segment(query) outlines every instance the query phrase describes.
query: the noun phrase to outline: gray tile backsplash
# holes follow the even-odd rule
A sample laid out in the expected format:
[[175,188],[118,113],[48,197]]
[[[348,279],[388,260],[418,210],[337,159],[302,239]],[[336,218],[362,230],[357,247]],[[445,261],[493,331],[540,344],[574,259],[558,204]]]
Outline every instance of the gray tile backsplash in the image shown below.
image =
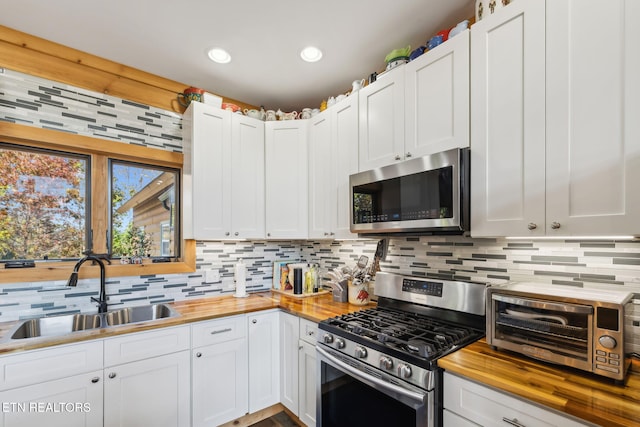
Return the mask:
[[[432,237],[391,238],[387,260],[381,263],[382,270],[433,278],[465,280],[501,279],[609,289],[627,289],[640,294],[640,241],[476,239],[458,236]],[[105,139],[182,152],[181,115],[5,69],[0,74],[0,120],[96,137],[96,144]],[[300,260],[319,263],[324,270],[345,265],[354,265],[360,255],[366,255],[372,260],[378,240],[357,240],[353,241],[299,241],[196,242],[197,271],[192,274],[182,274],[108,278],[107,289],[110,305],[135,305],[220,295],[233,292],[233,267],[240,257],[247,266],[247,290],[252,291],[270,289],[273,261]],[[97,279],[80,280],[77,288],[67,288],[64,281],[0,284],[0,321],[58,313],[96,311],[89,297],[98,295]],[[635,305],[628,322],[634,329],[634,344],[640,349],[640,305]],[[208,268],[218,270],[221,280],[211,283],[205,282],[205,272]]]

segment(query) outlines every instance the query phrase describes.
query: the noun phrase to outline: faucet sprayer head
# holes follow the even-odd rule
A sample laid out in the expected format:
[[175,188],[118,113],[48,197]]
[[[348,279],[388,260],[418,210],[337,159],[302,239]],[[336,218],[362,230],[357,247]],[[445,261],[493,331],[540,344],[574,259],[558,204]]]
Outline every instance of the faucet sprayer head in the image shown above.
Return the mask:
[[75,287],[77,286],[78,278],[78,274],[75,270],[74,272],[72,272],[68,280],[67,285],[69,287]]

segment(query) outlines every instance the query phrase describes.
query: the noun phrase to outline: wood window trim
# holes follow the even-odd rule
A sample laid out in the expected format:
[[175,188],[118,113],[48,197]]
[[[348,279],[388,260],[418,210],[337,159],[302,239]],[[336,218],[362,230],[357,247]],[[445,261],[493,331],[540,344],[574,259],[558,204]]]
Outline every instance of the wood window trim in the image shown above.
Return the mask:
[[[106,230],[108,226],[108,214],[109,204],[107,193],[104,188],[108,178],[108,158],[136,162],[140,162],[182,170],[183,154],[179,153],[57,131],[32,127],[13,123],[0,122],[0,141],[22,146],[56,150],[90,155],[92,163],[92,193],[94,198],[98,195],[100,200],[92,200],[92,229],[97,230]],[[159,274],[191,273],[196,271],[196,245],[194,240],[182,240],[182,257],[177,262],[163,263],[152,263],[148,261],[142,264],[135,265],[107,264],[107,278]],[[0,283],[10,283],[67,280],[75,262],[44,262],[36,262],[36,268],[16,269],[0,269]],[[106,233],[94,233],[93,248],[96,253],[106,252]],[[85,264],[80,272],[80,278],[88,278],[99,277],[99,267]]]

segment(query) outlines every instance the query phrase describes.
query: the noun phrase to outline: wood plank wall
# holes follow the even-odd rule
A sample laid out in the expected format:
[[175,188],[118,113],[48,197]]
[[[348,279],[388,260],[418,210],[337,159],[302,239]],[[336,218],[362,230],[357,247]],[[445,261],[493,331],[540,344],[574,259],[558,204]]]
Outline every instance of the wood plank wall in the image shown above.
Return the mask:
[[[167,110],[181,113],[185,110],[177,101],[176,96],[192,85],[167,79],[114,62],[0,25],[0,67],[98,92]],[[235,103],[242,108],[257,108],[251,105],[216,94],[223,97],[223,102]]]

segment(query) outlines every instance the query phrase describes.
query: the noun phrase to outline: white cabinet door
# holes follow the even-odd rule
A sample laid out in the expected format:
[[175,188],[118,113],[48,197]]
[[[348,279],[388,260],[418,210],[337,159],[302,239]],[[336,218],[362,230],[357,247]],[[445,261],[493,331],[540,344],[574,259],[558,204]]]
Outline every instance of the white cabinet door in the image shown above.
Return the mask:
[[308,235],[308,158],[307,135],[307,120],[270,121],[265,123],[266,211],[266,231],[268,239],[306,239]]
[[363,171],[394,163],[404,159],[404,76],[404,68],[400,66],[386,72],[379,77],[377,81],[365,87],[358,92],[359,100],[359,170]]
[[[461,417],[485,427],[512,425],[536,426],[577,427],[588,425],[558,413],[546,410],[541,407],[504,393],[502,393],[452,374],[444,372],[443,396],[444,408]],[[454,425],[466,426],[470,423],[462,422]]]
[[265,191],[264,176],[265,172],[264,159],[264,122],[238,114],[232,114],[231,160],[229,173],[231,184],[229,217],[224,222],[231,225],[228,231],[231,238],[260,239],[265,238]]
[[0,400],[3,405],[3,409],[0,413],[0,427],[31,427],[36,426],[59,427],[90,427],[101,426],[103,422],[103,372],[95,371],[0,392]]
[[231,138],[231,112],[219,109],[193,101],[183,116],[184,154],[183,177],[183,237],[187,239],[221,239],[230,226],[224,223],[226,219],[225,211],[230,205],[229,186],[225,175],[231,160],[229,149]]
[[349,175],[353,174],[358,172],[358,161],[359,110],[358,97],[353,95],[331,107],[332,123],[332,135],[331,139],[333,159],[332,164],[333,174],[332,187],[334,191],[333,199],[336,205],[329,205],[332,210],[329,214],[331,218],[331,233],[333,238],[355,238],[356,234],[350,232],[350,197]]
[[[640,68],[640,2],[633,0],[611,0],[606,3],[606,7],[594,0],[547,1],[547,91],[546,115],[547,135],[547,235],[627,235],[640,233],[640,192],[637,187],[640,180]],[[607,37],[592,37],[595,27],[613,29]]]
[[543,235],[545,228],[545,27],[545,1],[523,0],[514,2],[471,26],[471,183],[471,235],[476,236]]
[[280,313],[280,402],[291,411],[294,415],[298,416],[299,412],[299,398],[298,379],[299,378],[298,365],[299,317],[281,312]]
[[248,377],[247,338],[243,338],[198,348],[192,350],[192,393],[193,397],[192,414],[192,426],[197,427],[214,427],[245,415],[248,411]]
[[309,120],[309,238],[316,239],[331,238],[331,214],[335,206],[336,194],[332,185],[335,168],[332,155],[332,119],[331,110],[336,107],[331,107]]
[[248,316],[248,341],[249,385],[249,413],[253,413],[275,404],[280,401],[279,370],[279,353],[280,349],[279,334],[279,312],[278,310]]
[[349,200],[350,194],[349,175],[358,172],[358,97],[354,95],[348,97],[309,120],[309,238],[325,239],[346,238],[354,238],[350,231]]
[[188,350],[112,367],[104,370],[104,427],[162,426],[167,427],[182,427],[190,424],[190,360]]
[[418,157],[455,148],[469,146],[469,31],[466,30],[407,64],[405,68],[405,157]]
[[300,339],[299,344],[299,411],[298,418],[309,427],[314,427],[316,424],[316,387],[317,381],[316,352],[315,345],[309,343]]

